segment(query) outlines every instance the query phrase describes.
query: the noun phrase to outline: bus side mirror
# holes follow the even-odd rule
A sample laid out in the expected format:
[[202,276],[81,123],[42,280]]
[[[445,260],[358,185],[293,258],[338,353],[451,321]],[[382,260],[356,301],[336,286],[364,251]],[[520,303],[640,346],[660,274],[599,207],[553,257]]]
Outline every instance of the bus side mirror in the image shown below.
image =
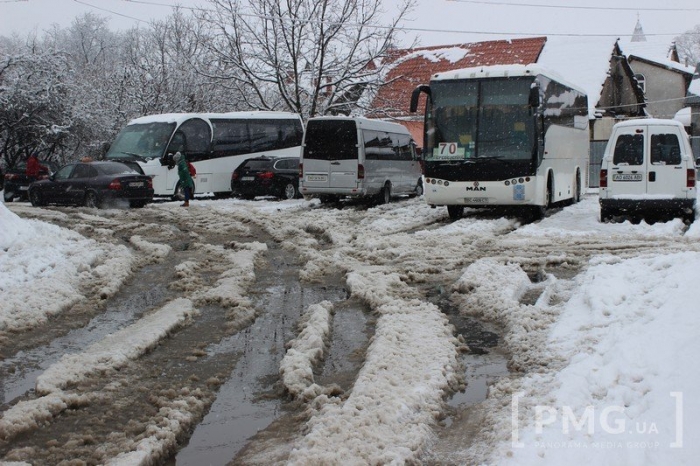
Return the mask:
[[539,87],[535,86],[534,86],[530,88],[529,97],[528,103],[531,108],[539,108],[541,102],[540,101]]
[[411,98],[409,111],[414,114],[417,110],[420,93],[423,92],[430,96],[431,92],[430,87],[426,85],[422,85],[415,88],[413,92]]

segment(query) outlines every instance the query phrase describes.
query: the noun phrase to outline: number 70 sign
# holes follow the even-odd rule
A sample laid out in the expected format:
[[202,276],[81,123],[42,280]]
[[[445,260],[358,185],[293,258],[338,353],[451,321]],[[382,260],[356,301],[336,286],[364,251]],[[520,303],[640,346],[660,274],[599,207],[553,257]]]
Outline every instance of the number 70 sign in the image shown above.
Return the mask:
[[436,156],[439,158],[451,159],[456,158],[460,159],[464,157],[465,152],[465,148],[460,146],[455,142],[445,142],[443,143],[439,143]]

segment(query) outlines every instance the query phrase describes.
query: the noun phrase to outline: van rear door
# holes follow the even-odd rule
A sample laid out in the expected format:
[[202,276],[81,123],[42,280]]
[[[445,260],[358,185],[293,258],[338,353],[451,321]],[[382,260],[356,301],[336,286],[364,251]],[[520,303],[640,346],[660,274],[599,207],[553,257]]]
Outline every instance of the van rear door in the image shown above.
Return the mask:
[[308,121],[307,125],[303,150],[303,158],[304,178],[302,182],[305,187],[312,188],[356,188],[358,176],[358,134],[356,124],[353,120],[312,119]]
[[647,168],[647,193],[651,195],[659,194],[672,195],[676,197],[685,197],[685,191],[687,172],[682,162],[682,152],[685,148],[681,143],[681,136],[677,127],[669,126],[649,126],[649,162]]
[[628,126],[619,128],[615,137],[612,165],[608,177],[608,196],[614,196],[618,194],[633,195],[646,195],[647,166],[644,158],[645,150],[647,126]]

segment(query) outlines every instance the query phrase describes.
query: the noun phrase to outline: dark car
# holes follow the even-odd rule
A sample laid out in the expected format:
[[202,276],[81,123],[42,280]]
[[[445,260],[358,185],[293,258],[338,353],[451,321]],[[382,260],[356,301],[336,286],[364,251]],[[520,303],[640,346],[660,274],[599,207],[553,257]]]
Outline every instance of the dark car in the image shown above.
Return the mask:
[[132,207],[142,207],[153,199],[154,192],[151,177],[143,174],[143,171],[119,162],[104,161],[100,162],[90,162],[72,163],[62,167],[47,179],[32,183],[29,188],[29,198],[33,206],[39,206],[47,204],[80,205],[91,207],[100,207],[107,204],[128,203]]
[[4,174],[4,198],[5,202],[11,202],[16,199],[23,201],[29,200],[27,194],[29,185],[33,182],[47,177],[58,169],[58,165],[54,162],[41,161],[40,164],[48,168],[48,173],[39,177],[31,177],[26,174],[26,162],[23,161],[11,169],[6,170]]
[[257,196],[273,196],[284,199],[291,199],[301,197],[298,190],[299,182],[299,157],[266,157],[248,158],[238,166],[232,175],[231,186],[233,195],[247,199],[251,199]]

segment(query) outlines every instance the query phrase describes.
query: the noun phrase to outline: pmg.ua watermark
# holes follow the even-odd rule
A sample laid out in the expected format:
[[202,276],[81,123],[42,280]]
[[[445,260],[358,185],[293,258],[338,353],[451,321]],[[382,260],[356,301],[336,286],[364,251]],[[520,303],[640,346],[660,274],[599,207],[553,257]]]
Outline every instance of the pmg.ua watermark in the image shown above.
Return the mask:
[[[587,406],[583,408],[575,408],[565,405],[561,406],[539,405],[535,406],[533,411],[535,435],[541,437],[546,428],[551,433],[551,429],[560,430],[563,439],[576,438],[575,433],[582,432],[587,440],[539,441],[533,442],[530,446],[546,448],[594,448],[601,449],[634,448],[654,449],[664,447],[683,448],[683,392],[670,392],[672,411],[660,421],[630,419],[625,413],[625,407],[613,405],[601,407]],[[527,445],[521,440],[520,429],[520,400],[525,394],[517,393],[512,398],[512,423],[511,436],[513,448],[523,448]]]

